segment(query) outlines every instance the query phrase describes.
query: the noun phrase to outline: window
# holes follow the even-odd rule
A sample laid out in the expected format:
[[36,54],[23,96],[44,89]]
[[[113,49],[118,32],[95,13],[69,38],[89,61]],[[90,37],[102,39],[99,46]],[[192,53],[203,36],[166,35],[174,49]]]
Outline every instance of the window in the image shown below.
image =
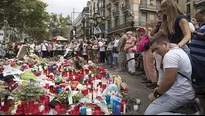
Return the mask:
[[175,2],[179,3],[179,0],[175,0]]
[[111,21],[109,19],[108,24],[108,29],[111,29]]
[[190,0],[186,0],[186,2],[190,2]]
[[119,19],[117,18],[115,18],[115,27],[119,26],[118,25],[118,23]]
[[127,20],[128,14],[125,14],[124,17],[124,23],[127,23]]
[[115,7],[115,11],[119,11],[119,4],[116,4]]
[[141,19],[142,25],[145,25],[147,21],[147,13],[143,12],[141,15]]
[[187,4],[186,7],[187,14],[190,14],[191,10],[190,12],[190,4]]
[[140,3],[143,4],[147,4],[147,0],[141,0]]

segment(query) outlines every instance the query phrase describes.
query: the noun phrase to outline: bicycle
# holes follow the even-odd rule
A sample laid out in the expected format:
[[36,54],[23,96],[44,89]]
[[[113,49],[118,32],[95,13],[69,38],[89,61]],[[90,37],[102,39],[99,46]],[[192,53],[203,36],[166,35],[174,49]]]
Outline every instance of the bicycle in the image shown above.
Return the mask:
[[[128,60],[125,62],[125,66],[124,66],[126,71],[130,74],[133,75],[139,76],[145,74],[143,64],[143,58],[142,53],[135,53],[135,58],[132,58]],[[135,60],[135,73],[133,73],[130,71],[129,71],[128,67],[128,63],[131,62],[133,61],[131,60]]]

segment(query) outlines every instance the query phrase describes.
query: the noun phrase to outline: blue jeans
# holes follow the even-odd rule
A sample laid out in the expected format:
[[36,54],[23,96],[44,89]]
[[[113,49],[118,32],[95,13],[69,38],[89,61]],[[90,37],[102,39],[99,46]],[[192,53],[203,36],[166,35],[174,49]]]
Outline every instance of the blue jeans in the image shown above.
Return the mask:
[[190,54],[190,50],[188,46],[189,45],[185,45],[181,48],[187,53],[188,57]]
[[118,63],[116,57],[113,57],[114,61],[113,59],[115,68],[119,67],[118,66]]
[[145,115],[164,115],[169,114],[176,115],[180,113],[173,113],[170,111],[173,111],[180,107],[185,105],[191,101],[192,100],[183,100],[187,102],[183,102],[173,98],[170,96],[166,94],[163,95],[155,100],[149,105],[144,114]]
[[108,65],[111,67],[113,63],[113,53],[112,51],[108,57]]

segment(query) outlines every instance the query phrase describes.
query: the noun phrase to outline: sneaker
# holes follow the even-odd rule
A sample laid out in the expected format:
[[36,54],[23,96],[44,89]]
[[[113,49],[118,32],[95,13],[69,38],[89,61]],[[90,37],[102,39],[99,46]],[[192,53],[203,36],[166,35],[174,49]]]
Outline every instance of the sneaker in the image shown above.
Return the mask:
[[154,89],[158,87],[159,86],[155,83],[149,83],[145,86],[150,89]]
[[146,80],[148,81],[143,81],[140,83],[152,83],[151,80]]
[[[190,115],[202,115],[200,111],[197,111],[197,112],[191,114]],[[188,115],[189,115],[189,114]]]
[[142,78],[142,81],[147,81],[147,78]]
[[195,114],[204,115],[203,107],[202,107],[199,99],[197,98],[195,98],[194,101],[197,111]]

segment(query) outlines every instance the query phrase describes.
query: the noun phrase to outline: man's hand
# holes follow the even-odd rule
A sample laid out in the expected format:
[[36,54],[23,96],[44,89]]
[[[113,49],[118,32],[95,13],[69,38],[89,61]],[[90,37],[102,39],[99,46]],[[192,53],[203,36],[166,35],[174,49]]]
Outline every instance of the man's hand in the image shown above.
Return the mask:
[[151,103],[152,102],[157,99],[154,97],[154,93],[151,93],[148,97]]

